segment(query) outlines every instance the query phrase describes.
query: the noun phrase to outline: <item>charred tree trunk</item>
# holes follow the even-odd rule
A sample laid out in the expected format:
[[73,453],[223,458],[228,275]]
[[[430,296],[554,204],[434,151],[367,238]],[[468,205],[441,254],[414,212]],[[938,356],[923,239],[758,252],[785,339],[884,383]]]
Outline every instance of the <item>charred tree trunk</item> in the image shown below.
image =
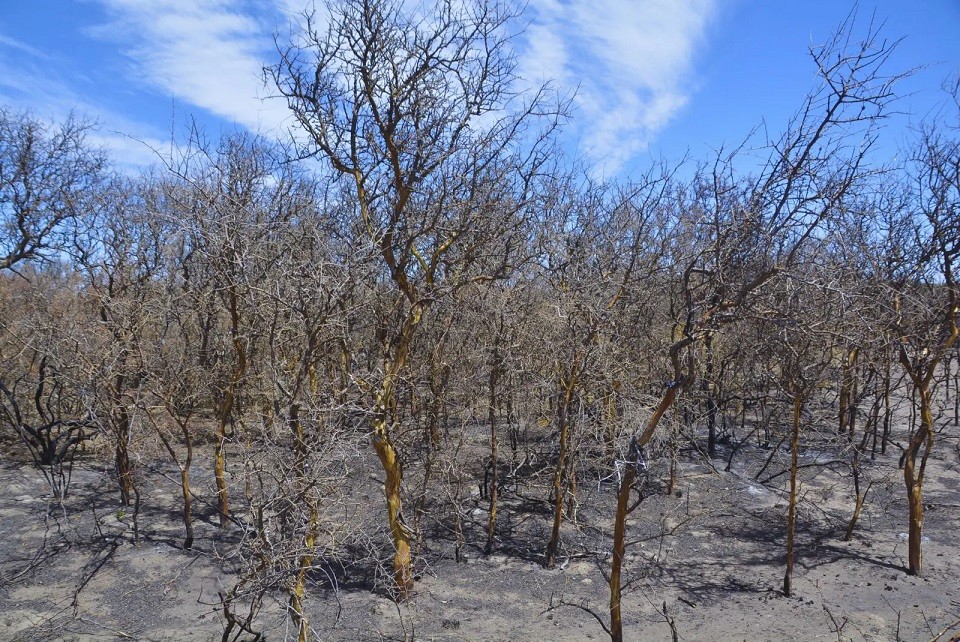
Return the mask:
[[842,366],[841,383],[839,396],[838,427],[838,434],[848,434],[848,439],[852,439],[853,430],[851,412],[852,404],[855,393],[854,384],[856,365],[859,352],[859,348],[851,348],[847,353]]
[[115,379],[113,420],[114,428],[114,436],[115,464],[118,483],[120,489],[121,501],[122,506],[130,506],[133,498],[133,473],[130,461],[128,448],[130,440],[130,418],[129,413],[123,401],[123,388],[125,381],[124,375],[118,375]]
[[851,467],[854,484],[855,501],[854,510],[843,541],[850,541],[861,514],[864,503],[871,484],[861,491],[862,486],[861,477],[861,460],[866,451],[872,432],[874,450],[875,452],[879,406],[879,399],[874,402],[869,421],[864,429],[862,440],[853,447]]
[[892,388],[892,364],[889,355],[885,361],[885,368],[883,376],[883,423],[880,452],[885,455],[887,451],[887,446],[890,438],[892,419],[891,394]]
[[928,384],[917,391],[920,401],[920,424],[912,437],[905,453],[904,464],[904,479],[907,492],[909,517],[908,540],[908,575],[920,575],[922,570],[922,552],[921,547],[924,510],[923,501],[923,487],[925,467],[934,443],[933,417]]
[[547,547],[545,563],[546,568],[554,568],[560,544],[560,531],[563,519],[565,497],[569,483],[569,448],[571,423],[570,418],[570,409],[577,384],[579,359],[575,359],[573,364],[567,376],[561,378],[560,384],[562,392],[562,396],[557,405],[557,417],[559,432],[559,453],[553,477],[552,489],[554,504],[551,537]]
[[484,550],[485,554],[489,554],[493,551],[499,489],[498,484],[498,464],[497,409],[497,389],[502,365],[498,347],[495,346],[491,366],[488,384],[489,389],[488,408],[488,418],[490,433],[490,474],[489,497],[489,511],[486,546]]
[[702,382],[703,390],[706,401],[708,436],[707,450],[709,458],[715,458],[717,439],[716,428],[718,409],[716,391],[717,387],[713,377],[715,368],[713,346],[713,332],[706,332],[704,339],[706,357],[705,362],[705,376]]

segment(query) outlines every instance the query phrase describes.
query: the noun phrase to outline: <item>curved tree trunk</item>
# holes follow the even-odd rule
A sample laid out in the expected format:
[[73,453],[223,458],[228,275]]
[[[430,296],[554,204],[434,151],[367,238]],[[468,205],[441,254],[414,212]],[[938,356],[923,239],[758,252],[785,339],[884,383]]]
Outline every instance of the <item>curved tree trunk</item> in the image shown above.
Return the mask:
[[610,593],[610,634],[613,642],[623,642],[623,635],[621,600],[621,577],[626,541],[626,519],[636,506],[629,506],[630,495],[637,477],[640,464],[640,451],[651,439],[664,413],[672,405],[681,386],[682,381],[673,381],[669,385],[655,411],[648,421],[643,433],[631,442],[630,451],[623,471],[618,493],[617,510],[615,518],[611,572],[609,581]]
[[413,588],[412,556],[411,549],[412,534],[403,521],[401,512],[402,506],[400,490],[402,478],[402,470],[394,448],[389,438],[385,419],[378,419],[374,427],[373,439],[375,450],[381,462],[386,476],[384,487],[388,511],[388,523],[395,547],[394,566],[395,586],[398,592],[398,597],[402,600],[408,597]]
[[396,404],[396,383],[407,363],[410,348],[415,331],[421,320],[424,307],[420,304],[413,304],[393,344],[395,352],[385,355],[384,378],[374,404],[372,442],[385,474],[384,491],[387,504],[388,524],[395,550],[393,566],[396,592],[400,601],[408,598],[414,586],[412,545],[414,534],[404,521],[402,510],[401,486],[402,482],[402,465],[391,439],[391,422]]

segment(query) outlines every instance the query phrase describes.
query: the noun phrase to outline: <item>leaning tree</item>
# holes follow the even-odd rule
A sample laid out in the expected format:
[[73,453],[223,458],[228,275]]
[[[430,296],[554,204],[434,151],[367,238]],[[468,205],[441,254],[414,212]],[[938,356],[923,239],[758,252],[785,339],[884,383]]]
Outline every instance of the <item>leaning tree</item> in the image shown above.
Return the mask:
[[719,156],[716,163],[700,172],[682,216],[690,220],[677,226],[694,241],[685,252],[678,252],[674,279],[684,303],[677,311],[669,357],[671,366],[661,399],[643,426],[631,437],[620,481],[615,519],[610,588],[610,635],[613,640],[623,640],[621,609],[621,573],[625,553],[627,516],[639,505],[631,499],[641,474],[641,449],[652,440],[662,418],[681,392],[693,385],[691,349],[722,326],[741,319],[761,291],[792,266],[841,206],[870,174],[866,161],[877,127],[894,97],[893,87],[899,77],[884,75],[883,68],[893,48],[872,30],[859,42],[852,37],[852,16],[823,46],[810,50],[821,81],[779,138],[769,140],[767,160],[753,176],[739,179],[735,155]]

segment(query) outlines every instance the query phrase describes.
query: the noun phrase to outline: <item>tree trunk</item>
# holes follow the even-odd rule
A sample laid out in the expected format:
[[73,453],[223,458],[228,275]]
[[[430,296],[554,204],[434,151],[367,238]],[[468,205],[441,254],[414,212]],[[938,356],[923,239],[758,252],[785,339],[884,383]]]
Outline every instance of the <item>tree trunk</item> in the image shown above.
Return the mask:
[[922,381],[923,388],[915,391],[920,399],[920,424],[915,432],[905,453],[904,464],[904,478],[907,492],[909,516],[908,541],[908,575],[920,575],[922,570],[922,554],[923,498],[922,491],[926,462],[934,444],[933,419],[928,381]]
[[122,393],[122,376],[117,376],[117,397],[115,401],[115,463],[118,482],[120,489],[122,506],[128,506],[132,503],[133,487],[133,474],[129,456],[128,446],[130,438],[130,419],[129,414],[120,397]]
[[183,437],[186,453],[184,463],[180,462],[171,442],[162,429],[157,426],[156,431],[171,459],[178,467],[180,471],[182,500],[183,498],[182,514],[185,530],[185,536],[183,547],[186,551],[191,549],[194,539],[194,530],[192,520],[192,494],[190,484],[190,470],[192,463],[193,452],[189,426],[189,417],[180,418],[177,414],[177,410],[167,402],[165,406],[171,419],[177,423]]
[[791,442],[790,491],[788,509],[786,555],[786,567],[783,584],[784,595],[789,598],[792,594],[792,576],[794,565],[794,547],[796,516],[797,482],[799,437],[803,399],[801,393],[795,393],[793,403]]
[[872,409],[870,417],[865,427],[862,440],[853,447],[851,468],[854,482],[855,500],[854,510],[845,535],[844,541],[850,541],[854,530],[859,519],[870,484],[861,493],[861,460],[866,451],[867,445],[871,435],[871,423],[873,436],[874,451],[876,444],[876,437],[877,431],[876,427],[879,410],[879,400],[876,400]]
[[839,396],[838,429],[838,434],[842,434],[847,433],[850,438],[852,438],[853,429],[851,419],[851,408],[854,392],[854,381],[856,364],[859,352],[858,348],[853,348],[848,351],[843,363],[841,379],[841,384]]
[[192,520],[192,502],[189,475],[189,467],[183,467],[181,470],[181,484],[183,499],[183,519],[186,533],[183,545],[185,551],[191,549],[194,541],[194,530]]
[[226,439],[225,426],[222,424],[218,424],[215,446],[214,459],[214,469],[217,489],[219,522],[220,528],[226,528],[229,522],[230,509],[229,506],[229,493],[225,477],[225,447]]
[[425,308],[422,304],[412,303],[411,308],[399,332],[392,343],[395,352],[384,354],[384,377],[381,388],[374,403],[372,441],[377,455],[385,472],[384,489],[388,512],[388,524],[395,548],[394,563],[394,577],[398,600],[408,599],[414,585],[412,548],[413,533],[403,520],[401,490],[402,478],[402,465],[391,439],[391,422],[396,406],[396,384],[407,363],[412,340]]
[[490,467],[491,475],[489,497],[489,514],[486,545],[484,550],[485,554],[489,554],[493,551],[498,497],[498,442],[496,426],[496,393],[500,370],[500,355],[495,351],[490,371],[489,382],[488,417],[490,432]]
[[628,513],[630,493],[637,476],[636,466],[637,462],[628,462],[624,471],[618,495],[617,509],[615,523],[612,562],[609,584],[610,588],[610,633],[612,642],[623,642],[623,632],[621,606],[621,577],[623,560],[625,552],[626,517]]
[[247,368],[246,348],[240,335],[240,321],[238,305],[238,298],[235,286],[230,286],[228,293],[229,311],[231,319],[231,334],[236,356],[236,365],[232,376],[220,405],[218,416],[214,457],[215,463],[214,469],[217,488],[219,516],[219,523],[221,528],[226,528],[230,521],[229,493],[225,475],[225,447],[227,439],[227,432],[226,428],[234,408],[237,390]]
[[891,399],[892,377],[892,370],[891,358],[885,359],[885,366],[883,378],[883,424],[880,453],[885,455],[887,451],[887,447],[890,437],[892,417]]
[[[953,422],[954,426],[960,425],[960,355],[956,357],[957,367],[952,376],[953,376],[954,408],[953,406],[954,417]],[[952,369],[952,365],[948,369],[948,376],[949,378],[949,373]]]
[[861,493],[859,489],[859,479],[855,478],[855,489],[856,497],[854,510],[845,535],[844,540],[848,542],[852,540],[853,533],[862,511],[868,489]]
[[949,353],[960,336],[960,327],[957,322],[958,305],[950,282],[946,324],[949,329],[949,335],[923,367],[913,364],[905,348],[906,340],[901,340],[898,359],[912,381],[911,397],[913,402],[911,410],[915,410],[915,404],[919,400],[919,410],[914,413],[919,422],[915,430],[911,427],[911,438],[903,457],[903,472],[907,494],[909,514],[908,543],[908,575],[920,575],[922,571],[923,484],[926,464],[934,444],[935,429],[932,405],[932,394],[931,385],[943,356]]
[[304,603],[307,575],[312,565],[313,555],[313,549],[315,545],[319,518],[316,502],[310,498],[306,499],[309,509],[309,515],[306,535],[304,539],[305,553],[299,558],[297,574],[294,585],[290,591],[290,599],[291,617],[298,632],[298,642],[307,642],[309,638],[309,623],[304,610]]
[[298,477],[303,477],[305,473],[305,467],[308,451],[302,423],[299,418],[300,406],[296,403],[291,403],[288,412],[288,424],[291,430],[294,441],[294,469]]
[[394,566],[395,584],[400,601],[406,599],[412,590],[413,586],[411,543],[411,534],[408,528],[403,522],[401,511],[402,507],[400,490],[402,478],[402,470],[394,448],[387,433],[386,418],[376,420],[373,437],[374,447],[383,467],[386,476],[384,487],[388,511],[388,523],[395,547]]
[[611,570],[609,582],[610,592],[610,633],[612,642],[623,642],[623,635],[621,600],[621,577],[626,541],[626,518],[635,507],[629,507],[630,494],[637,477],[640,461],[640,450],[650,441],[664,413],[672,405],[681,386],[680,380],[669,383],[665,393],[655,411],[648,421],[643,433],[632,441],[620,483],[615,520]]
[[547,547],[545,564],[546,568],[554,568],[560,542],[560,531],[562,523],[566,491],[568,484],[568,459],[570,420],[570,407],[577,382],[577,360],[575,360],[568,377],[561,379],[561,385],[563,389],[563,396],[558,405],[557,412],[559,432],[559,450],[558,459],[554,473],[552,490],[554,502],[554,507],[551,537]]
[[714,371],[713,332],[707,332],[704,339],[706,355],[705,370],[706,375],[702,383],[704,394],[706,398],[706,405],[708,428],[708,436],[707,451],[710,458],[716,458],[716,447],[717,439],[716,428],[718,409],[718,405],[716,397],[716,385],[713,379]]

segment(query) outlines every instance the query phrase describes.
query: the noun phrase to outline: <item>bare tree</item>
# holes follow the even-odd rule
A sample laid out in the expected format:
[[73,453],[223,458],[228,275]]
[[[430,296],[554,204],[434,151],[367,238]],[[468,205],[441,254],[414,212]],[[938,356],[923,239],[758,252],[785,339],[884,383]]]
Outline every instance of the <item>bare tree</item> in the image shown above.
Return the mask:
[[34,465],[44,476],[57,500],[63,500],[68,492],[74,458],[79,448],[98,433],[88,388],[77,374],[76,331],[57,319],[74,317],[75,308],[70,296],[57,296],[57,290],[69,290],[73,276],[58,270],[23,270],[26,278],[18,277],[5,281],[0,301],[5,313],[0,325],[0,425],[19,437],[29,452]]
[[[936,380],[946,359],[960,338],[960,288],[955,275],[956,262],[960,254],[960,140],[947,128],[931,128],[924,130],[913,165],[914,183],[911,192],[913,203],[907,240],[913,244],[913,252],[908,253],[910,271],[906,280],[894,285],[893,304],[899,361],[910,380],[915,394],[919,425],[910,437],[902,462],[909,507],[908,573],[918,576],[922,570],[923,486],[927,462],[934,445],[936,431],[934,411]],[[960,94],[960,84],[954,95]]]
[[[799,456],[802,437],[813,421],[806,411],[838,348],[835,316],[830,314],[808,315],[810,309],[828,311],[835,306],[834,298],[838,290],[829,288],[829,274],[821,274],[816,265],[798,265],[793,269],[793,273],[780,280],[774,292],[769,293],[762,312],[763,324],[767,326],[766,333],[771,339],[760,349],[768,352],[769,376],[775,389],[779,391],[790,407],[789,450],[790,454],[786,533],[785,566],[783,593],[789,597],[793,593],[792,581],[796,555],[795,546],[800,480]],[[839,350],[843,360],[849,351]]]
[[12,269],[20,262],[41,260],[62,244],[66,224],[83,212],[103,181],[106,162],[104,155],[87,144],[86,137],[92,126],[72,115],[57,126],[47,125],[24,114],[17,114],[0,106],[0,270]]
[[722,157],[696,186],[691,212],[690,237],[697,240],[699,229],[711,233],[695,245],[677,269],[685,303],[679,313],[669,354],[672,366],[663,396],[644,428],[631,438],[618,496],[610,584],[611,638],[622,641],[620,582],[628,514],[637,507],[630,499],[638,475],[642,449],[652,438],[661,419],[680,391],[692,385],[693,370],[687,352],[712,329],[736,320],[749,305],[754,295],[798,258],[823,223],[867,173],[864,162],[875,128],[893,97],[893,85],[898,77],[884,77],[880,71],[892,48],[871,30],[859,43],[853,40],[852,16],[825,45],[810,51],[822,81],[780,138],[770,142],[768,161],[757,176],[742,183],[733,179],[732,157]]
[[98,419],[113,443],[115,467],[122,505],[132,505],[137,494],[130,448],[134,440],[135,415],[142,409],[141,392],[147,373],[144,367],[146,339],[153,330],[153,317],[150,312],[156,277],[165,267],[165,220],[154,215],[149,192],[142,183],[118,178],[97,195],[98,207],[85,212],[82,229],[75,235],[71,248],[76,265],[83,275],[85,290],[96,310],[97,322],[86,337],[84,354],[85,366],[96,385]]
[[609,352],[622,315],[637,283],[650,284],[653,276],[661,270],[665,252],[659,231],[667,227],[664,203],[672,187],[672,169],[657,165],[638,181],[620,188],[587,187],[565,195],[557,193],[547,244],[545,278],[553,300],[550,304],[555,313],[551,324],[544,320],[544,325],[553,329],[549,336],[552,361],[548,379],[554,390],[555,427],[558,443],[552,479],[553,520],[544,563],[549,568],[555,565],[561,542],[561,530],[564,514],[574,515],[577,489],[576,455],[579,432],[576,409],[588,394],[611,394],[609,390],[587,390],[590,381],[603,379],[599,371],[604,352]]
[[[436,299],[462,284],[501,277],[510,271],[513,250],[522,242],[521,217],[527,184],[542,162],[542,142],[557,121],[542,92],[521,105],[514,99],[514,63],[505,44],[513,11],[495,1],[442,2],[432,8],[413,8],[397,0],[354,0],[327,4],[326,25],[317,14],[308,14],[288,45],[280,45],[280,62],[267,70],[310,142],[303,152],[319,156],[354,188],[352,228],[362,234],[379,260],[383,276],[394,284],[399,322],[390,326],[382,346],[382,370],[371,384],[372,443],[384,470],[389,526],[395,549],[395,584],[402,598],[413,586],[411,530],[403,518],[401,494],[402,466],[392,437],[399,381],[409,361],[412,341],[426,313]],[[546,133],[529,130],[544,112],[550,112]]]

